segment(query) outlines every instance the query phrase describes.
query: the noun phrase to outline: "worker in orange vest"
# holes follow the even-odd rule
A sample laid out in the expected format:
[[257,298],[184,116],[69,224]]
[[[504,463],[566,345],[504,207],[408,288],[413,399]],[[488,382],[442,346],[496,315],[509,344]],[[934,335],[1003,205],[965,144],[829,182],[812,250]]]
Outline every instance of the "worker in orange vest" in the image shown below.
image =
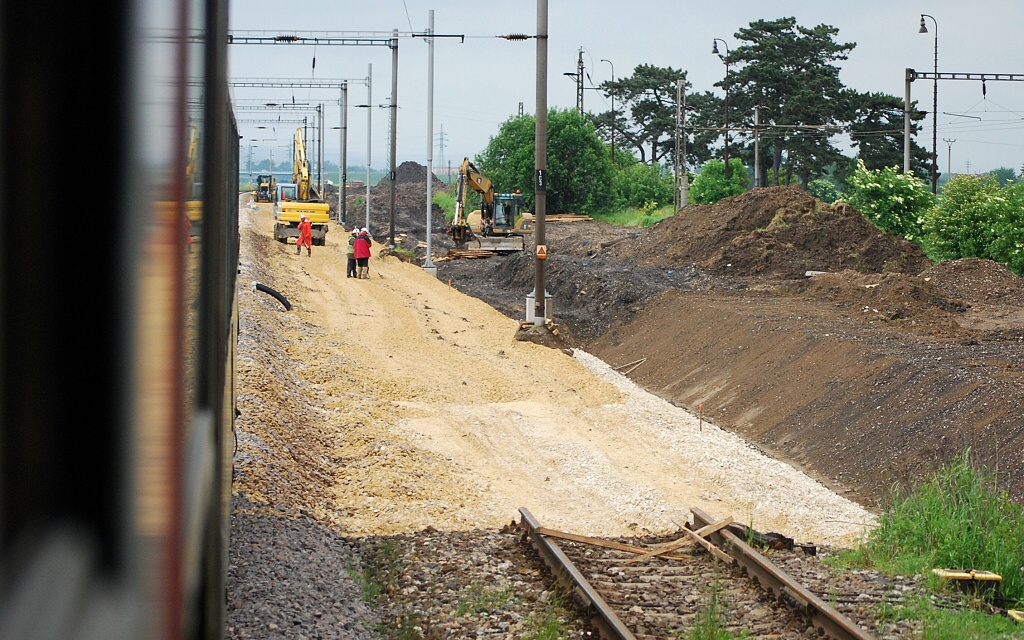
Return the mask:
[[311,256],[312,237],[311,234],[311,224],[307,216],[302,216],[298,227],[300,235],[297,240],[297,246],[296,255],[300,254],[303,246],[307,247],[307,256]]

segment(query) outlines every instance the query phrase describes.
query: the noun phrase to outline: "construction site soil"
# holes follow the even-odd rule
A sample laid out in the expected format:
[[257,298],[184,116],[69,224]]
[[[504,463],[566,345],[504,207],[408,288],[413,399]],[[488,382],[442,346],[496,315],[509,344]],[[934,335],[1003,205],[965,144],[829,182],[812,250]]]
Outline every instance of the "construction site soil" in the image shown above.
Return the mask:
[[[893,486],[912,484],[968,449],[977,462],[996,472],[999,484],[1018,502],[1024,502],[1024,384],[1024,281],[1000,264],[976,258],[933,264],[916,245],[880,231],[847,204],[829,205],[792,186],[757,189],[712,205],[693,205],[646,229],[618,227],[591,220],[545,223],[544,281],[554,321],[565,341],[620,369],[645,389],[736,434],[771,456],[794,465],[832,489],[872,510],[881,507]],[[438,277],[516,320],[524,319],[537,272],[531,236],[525,253],[472,259],[446,257],[451,245],[440,210],[433,209],[431,245]],[[425,167],[407,162],[395,175],[394,243],[425,257]],[[387,244],[391,226],[390,183],[382,182],[372,189],[372,226],[379,241]],[[359,199],[349,199],[349,218],[358,210]]]

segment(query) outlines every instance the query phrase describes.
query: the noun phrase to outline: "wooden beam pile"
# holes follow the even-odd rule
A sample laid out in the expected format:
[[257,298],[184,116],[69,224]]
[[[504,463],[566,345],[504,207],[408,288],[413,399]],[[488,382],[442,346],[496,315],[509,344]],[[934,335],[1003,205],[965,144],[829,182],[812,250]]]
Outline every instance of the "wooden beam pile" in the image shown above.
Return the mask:
[[435,259],[434,262],[441,262],[463,258],[467,259],[486,258],[495,255],[495,252],[487,249],[450,249],[446,254]]
[[545,222],[572,222],[589,221],[593,219],[591,216],[578,214],[555,214],[551,215],[545,215]]

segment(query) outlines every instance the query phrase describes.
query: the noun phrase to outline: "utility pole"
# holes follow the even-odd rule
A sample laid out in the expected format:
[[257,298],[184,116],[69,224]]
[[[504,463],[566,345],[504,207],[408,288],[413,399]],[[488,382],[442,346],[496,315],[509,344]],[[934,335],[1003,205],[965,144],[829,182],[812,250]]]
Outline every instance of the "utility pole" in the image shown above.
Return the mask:
[[677,201],[676,210],[682,209],[688,205],[688,172],[686,160],[686,152],[685,114],[686,108],[685,79],[681,78],[677,80],[677,136],[681,150],[677,152],[676,165],[677,165],[675,182],[677,194]]
[[372,63],[368,63],[367,90],[367,136],[366,159],[366,175],[365,188],[366,192],[365,201],[365,227],[369,230],[371,215],[371,200],[370,196],[371,174],[371,153],[372,113],[373,109],[372,92]]
[[341,122],[340,127],[341,145],[339,175],[339,219],[343,226],[347,226],[347,217],[346,213],[347,205],[346,197],[347,193],[347,120],[348,98],[348,82],[342,84],[341,95]]
[[390,204],[389,246],[392,251],[395,247],[395,221],[396,195],[396,148],[397,138],[396,134],[397,116],[398,65],[398,30],[394,28],[392,38],[392,87],[390,107],[390,136],[391,140],[390,149]]
[[445,155],[445,150],[446,136],[443,129],[443,122],[440,126],[440,130],[438,135],[439,155],[440,161],[439,159],[440,166],[445,166],[446,162]]
[[675,144],[675,157],[674,168],[675,178],[674,182],[675,186],[674,192],[675,196],[674,201],[674,211],[678,211],[681,207],[680,205],[681,199],[679,185],[680,146],[681,128],[681,115],[682,109],[681,105],[682,85],[682,79],[677,79],[676,84],[676,109]]
[[576,89],[577,107],[578,113],[582,116],[584,112],[583,95],[584,91],[583,80],[584,76],[583,55],[582,46],[579,50],[576,73],[566,72],[562,75],[575,79]]
[[[547,109],[548,21],[548,0],[537,0],[536,71],[536,117],[535,140],[535,285],[533,295],[533,322],[536,327],[545,325],[547,313],[547,299],[544,268],[547,255],[545,232],[547,174]],[[581,48],[578,81],[578,101],[582,115],[582,52]]]
[[[615,134],[616,122],[615,99],[614,93],[611,94],[611,109],[612,113],[611,132],[611,145],[610,158],[613,164],[615,159]],[[612,75],[611,80],[613,84],[615,81],[614,65],[610,60],[602,59],[603,62],[608,62],[611,67]]]
[[432,8],[429,12],[427,44],[428,42],[428,51],[427,127],[428,147],[427,151],[426,200],[426,255],[423,269],[427,272],[436,276],[437,271],[432,261],[431,255],[432,249],[432,198],[433,164],[433,122],[434,80],[434,11]]
[[943,141],[947,143],[947,173],[949,178],[951,178],[953,174],[952,172],[951,159],[951,149],[952,143],[956,142],[956,139],[943,138]]
[[757,188],[761,186],[760,181],[760,164],[759,141],[759,112],[762,105],[758,104],[754,107],[754,183],[754,187]]
[[578,53],[577,76],[576,75],[577,82],[576,86],[577,92],[577,107],[580,115],[584,115],[584,86],[583,81],[584,75],[583,54],[583,50],[581,46]]

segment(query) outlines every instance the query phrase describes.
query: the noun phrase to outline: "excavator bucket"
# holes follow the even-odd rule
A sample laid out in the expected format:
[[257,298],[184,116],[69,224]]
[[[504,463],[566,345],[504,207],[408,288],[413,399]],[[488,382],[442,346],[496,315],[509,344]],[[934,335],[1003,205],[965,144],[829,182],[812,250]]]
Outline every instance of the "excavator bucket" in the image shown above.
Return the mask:
[[479,243],[479,248],[490,250],[499,253],[507,253],[520,252],[525,250],[525,241],[522,235],[513,234],[505,236],[501,235],[483,236],[477,236],[476,239]]

